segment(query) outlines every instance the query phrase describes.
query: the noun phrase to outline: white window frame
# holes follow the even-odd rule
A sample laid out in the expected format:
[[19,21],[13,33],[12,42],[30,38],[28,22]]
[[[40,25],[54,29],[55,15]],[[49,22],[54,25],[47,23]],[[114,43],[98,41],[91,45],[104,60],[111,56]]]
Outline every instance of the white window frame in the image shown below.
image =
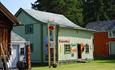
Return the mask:
[[110,41],[112,42],[109,42],[109,55],[111,55],[111,43],[115,43],[114,41]]
[[[115,38],[115,36],[113,36],[113,31],[115,31],[115,30],[110,30],[112,31],[108,31],[108,34],[109,38]],[[110,34],[111,34],[111,35],[110,36]]]
[[110,52],[111,50],[110,46],[111,48],[111,42],[109,42],[109,55],[112,53]]
[[[66,44],[65,42],[64,47],[64,54],[70,54],[71,52],[71,45],[70,44]],[[69,49],[65,49],[65,44],[66,46],[69,45]]]

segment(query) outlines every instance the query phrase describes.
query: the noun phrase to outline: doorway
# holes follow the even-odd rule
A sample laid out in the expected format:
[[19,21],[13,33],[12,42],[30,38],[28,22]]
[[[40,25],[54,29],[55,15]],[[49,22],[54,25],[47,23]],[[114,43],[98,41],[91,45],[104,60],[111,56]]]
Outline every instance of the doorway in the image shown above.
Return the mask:
[[77,51],[78,55],[78,59],[81,59],[82,55],[81,57],[81,44],[77,44],[77,49],[78,53]]
[[11,49],[12,50],[9,62],[10,62],[9,65],[10,68],[16,68],[16,65],[19,60],[19,54],[18,56],[19,52],[19,45],[17,44],[12,44]]

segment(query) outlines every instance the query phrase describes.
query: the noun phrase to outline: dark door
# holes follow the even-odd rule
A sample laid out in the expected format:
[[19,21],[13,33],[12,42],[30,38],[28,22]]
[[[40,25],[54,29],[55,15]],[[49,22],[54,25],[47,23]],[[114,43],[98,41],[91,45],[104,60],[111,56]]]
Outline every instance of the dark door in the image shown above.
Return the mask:
[[81,44],[78,44],[77,47],[78,55],[78,59],[81,59]]

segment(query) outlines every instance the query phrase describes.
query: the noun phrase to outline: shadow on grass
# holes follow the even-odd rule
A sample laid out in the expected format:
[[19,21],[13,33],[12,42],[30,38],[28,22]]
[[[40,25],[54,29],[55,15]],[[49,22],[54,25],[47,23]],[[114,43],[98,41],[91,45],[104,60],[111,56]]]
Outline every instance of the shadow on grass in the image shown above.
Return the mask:
[[48,65],[48,63],[32,63],[32,67],[47,67]]
[[103,60],[101,61],[99,62],[101,63],[115,63],[115,60]]
[[99,63],[115,63],[115,58],[99,58],[94,60],[97,61]]

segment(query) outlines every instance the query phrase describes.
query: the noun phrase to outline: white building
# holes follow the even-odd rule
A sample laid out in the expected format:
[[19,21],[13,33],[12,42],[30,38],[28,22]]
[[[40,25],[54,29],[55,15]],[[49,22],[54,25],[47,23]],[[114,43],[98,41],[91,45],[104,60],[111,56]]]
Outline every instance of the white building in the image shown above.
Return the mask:
[[25,48],[27,41],[25,39],[13,32],[11,32],[11,45],[10,43],[11,47],[11,52],[10,59],[8,63],[8,67],[11,68],[16,68],[16,65],[18,61],[25,61],[26,54],[25,50],[26,52],[26,48]]

